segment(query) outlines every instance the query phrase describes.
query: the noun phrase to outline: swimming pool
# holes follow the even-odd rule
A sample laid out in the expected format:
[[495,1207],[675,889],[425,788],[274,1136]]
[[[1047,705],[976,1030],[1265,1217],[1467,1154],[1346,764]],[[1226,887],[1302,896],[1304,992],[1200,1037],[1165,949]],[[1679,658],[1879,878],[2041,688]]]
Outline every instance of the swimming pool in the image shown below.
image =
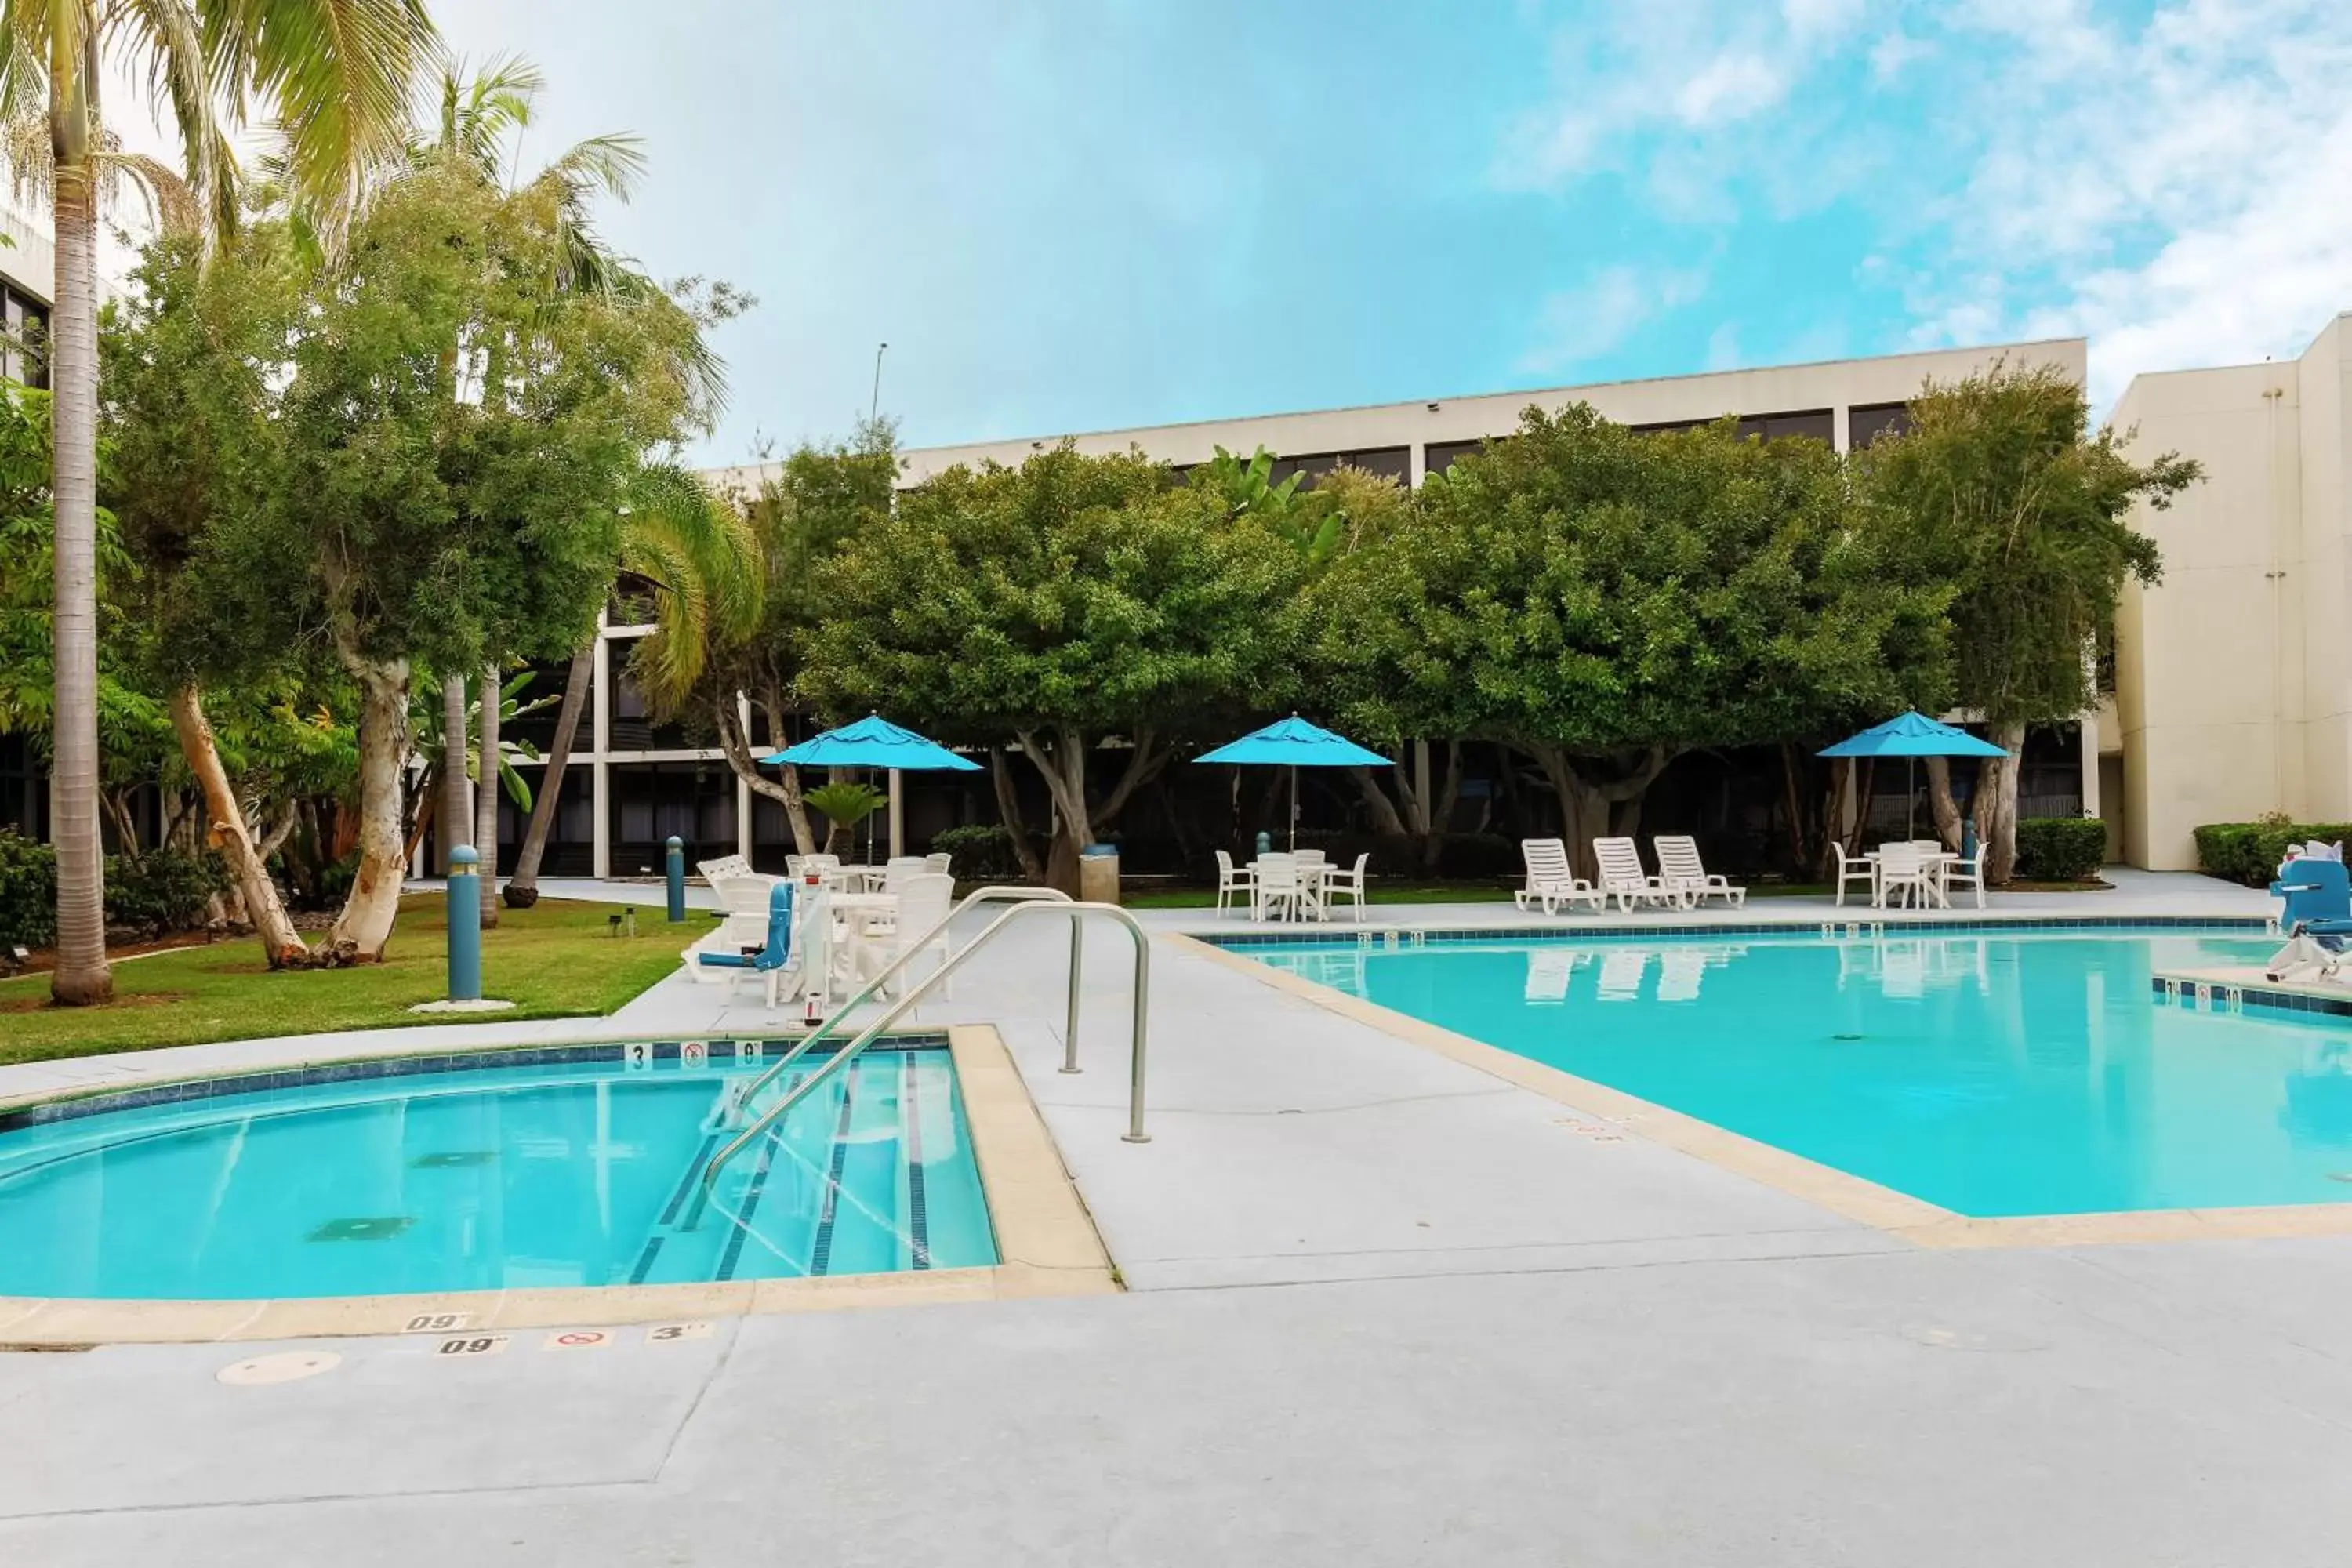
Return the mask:
[[2352,1194],[2352,1026],[2253,1007],[2238,1013],[2185,1009],[2152,998],[2152,970],[2257,963],[2277,945],[2256,931],[1983,931],[1829,940],[1817,935],[1446,942],[1422,946],[1227,944],[1256,960],[1959,1213],[1978,1217],[2348,1202]]
[[[921,1045],[868,1051],[729,1165],[707,1203],[698,1173],[742,1117],[742,1091],[787,1041],[591,1045],[470,1057],[355,1063],[47,1107],[0,1116],[0,1295],[133,1299],[270,1299],[771,1279],[991,1265],[997,1257],[949,1051]],[[824,1058],[811,1056],[759,1098],[761,1106]]]

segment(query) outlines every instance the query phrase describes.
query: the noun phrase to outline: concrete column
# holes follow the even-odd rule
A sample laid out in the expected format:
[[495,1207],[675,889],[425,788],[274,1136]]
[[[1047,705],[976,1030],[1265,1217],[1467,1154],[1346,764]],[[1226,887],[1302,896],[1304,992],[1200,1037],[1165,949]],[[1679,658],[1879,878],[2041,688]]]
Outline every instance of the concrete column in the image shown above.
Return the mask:
[[2097,715],[2095,710],[2084,713],[2078,721],[2080,793],[2084,816],[2090,817],[2101,816]]
[[1423,483],[1426,472],[1425,443],[1416,441],[1409,444],[1409,488],[1417,489]]
[[1849,452],[1851,444],[1850,410],[1848,406],[1841,405],[1832,408],[1832,443],[1833,450],[1842,454]]

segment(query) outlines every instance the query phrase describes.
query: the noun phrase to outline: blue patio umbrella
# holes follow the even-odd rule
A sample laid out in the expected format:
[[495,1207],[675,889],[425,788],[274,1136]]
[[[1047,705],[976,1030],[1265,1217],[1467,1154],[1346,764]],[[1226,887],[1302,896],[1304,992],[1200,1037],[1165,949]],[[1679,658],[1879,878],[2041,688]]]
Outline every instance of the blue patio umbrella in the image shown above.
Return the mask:
[[1818,752],[1828,758],[1900,757],[1906,759],[1906,835],[1915,824],[1912,770],[1918,757],[1963,757],[1997,758],[2008,755],[2003,748],[1915,711],[1908,711]]
[[979,765],[914,732],[872,715],[853,723],[832,730],[761,759],[761,763],[828,767],[869,767],[895,771],[979,771]]
[[899,851],[898,773],[906,771],[980,771],[978,765],[917,733],[871,715],[850,724],[834,729],[761,759],[762,763],[808,766],[882,768],[889,773],[891,852]]
[[1303,766],[1343,767],[1388,765],[1391,759],[1307,721],[1294,714],[1194,759],[1197,763],[1225,763],[1244,765],[1281,765],[1292,768],[1289,842],[1295,848],[1297,814],[1297,768]]

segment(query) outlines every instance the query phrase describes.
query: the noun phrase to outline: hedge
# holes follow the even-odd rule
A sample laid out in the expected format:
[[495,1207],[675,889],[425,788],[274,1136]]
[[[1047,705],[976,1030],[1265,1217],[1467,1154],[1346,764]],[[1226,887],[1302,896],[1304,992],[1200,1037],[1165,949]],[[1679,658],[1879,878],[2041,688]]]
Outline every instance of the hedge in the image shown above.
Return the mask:
[[2208,874],[2257,888],[2267,888],[2289,846],[2315,839],[2323,843],[2352,842],[2352,824],[2303,824],[2282,822],[2211,824],[2193,829],[2200,868]]
[[964,881],[994,882],[1017,881],[1022,873],[1008,831],[1001,825],[975,825],[948,828],[931,837],[930,850],[951,855],[951,875]]
[[2056,882],[2082,881],[2094,878],[2105,861],[2107,837],[2105,822],[2097,818],[2046,817],[2020,819],[2016,825],[2016,876],[2028,880]]
[[55,941],[55,856],[50,847],[0,828],[0,946],[21,945],[32,949],[49,947]]

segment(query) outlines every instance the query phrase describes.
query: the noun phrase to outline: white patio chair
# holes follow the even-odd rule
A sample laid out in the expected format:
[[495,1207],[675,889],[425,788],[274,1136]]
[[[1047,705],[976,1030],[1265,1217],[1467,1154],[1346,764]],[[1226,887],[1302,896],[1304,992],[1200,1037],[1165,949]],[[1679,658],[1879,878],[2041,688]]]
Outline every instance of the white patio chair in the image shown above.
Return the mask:
[[[923,872],[908,879],[898,887],[892,955],[894,959],[919,947],[919,953],[893,984],[902,994],[946,963],[951,952],[947,931],[924,941],[950,914],[954,901],[954,879],[942,874]],[[944,997],[952,997],[952,980],[943,982],[937,994]]]
[[1908,842],[1889,842],[1879,847],[1877,864],[1876,907],[1893,908],[1899,898],[1915,909],[1935,900],[1934,868],[1917,846]]
[[1976,909],[1986,909],[1986,890],[1983,868],[1988,847],[1979,842],[1977,853],[1972,858],[1954,859],[1945,862],[1941,868],[1943,889],[1948,905],[1950,893],[1957,888],[1973,890]]
[[1254,872],[1248,868],[1237,868],[1229,853],[1222,848],[1214,852],[1218,876],[1215,913],[1221,919],[1228,908],[1228,900],[1236,899],[1255,913]]
[[1534,904],[1549,916],[1561,905],[1589,900],[1596,910],[1605,906],[1607,895],[1573,873],[1564,841],[1557,837],[1522,840],[1522,854],[1527,885],[1513,894],[1517,907],[1523,911]]
[[780,879],[744,871],[737,873],[724,873],[711,879],[710,885],[723,910],[729,916],[750,916],[758,919],[764,928],[770,895]]
[[1843,907],[1849,883],[1860,883],[1866,891],[1868,900],[1874,908],[1878,902],[1876,864],[1866,858],[1849,858],[1842,844],[1832,842],[1832,846],[1834,860],[1835,884],[1834,905]]
[[900,892],[905,883],[913,877],[929,874],[927,863],[923,857],[891,857],[885,865],[882,890],[893,894]]
[[951,852],[933,852],[922,857],[926,869],[929,874],[953,876],[953,858]]
[[1683,895],[1644,870],[1635,841],[1630,837],[1595,837],[1593,847],[1600,871],[1599,887],[1604,904],[1611,896],[1618,899],[1623,910],[1630,911],[1637,902],[1680,908],[1686,907]]
[[1297,864],[1288,854],[1276,852],[1261,856],[1249,868],[1252,874],[1252,918],[1256,920],[1301,919],[1305,907]]
[[1322,893],[1326,911],[1336,910],[1339,898],[1345,896],[1352,899],[1356,920],[1360,923],[1364,920],[1367,893],[1366,880],[1369,852],[1361,852],[1356,858],[1352,869],[1345,871],[1335,869],[1328,870],[1323,879]]
[[1687,836],[1655,836],[1653,841],[1663,885],[1682,894],[1689,907],[1702,905],[1708,897],[1722,897],[1729,908],[1743,908],[1746,889],[1730,884],[1724,875],[1706,872],[1694,837]]

